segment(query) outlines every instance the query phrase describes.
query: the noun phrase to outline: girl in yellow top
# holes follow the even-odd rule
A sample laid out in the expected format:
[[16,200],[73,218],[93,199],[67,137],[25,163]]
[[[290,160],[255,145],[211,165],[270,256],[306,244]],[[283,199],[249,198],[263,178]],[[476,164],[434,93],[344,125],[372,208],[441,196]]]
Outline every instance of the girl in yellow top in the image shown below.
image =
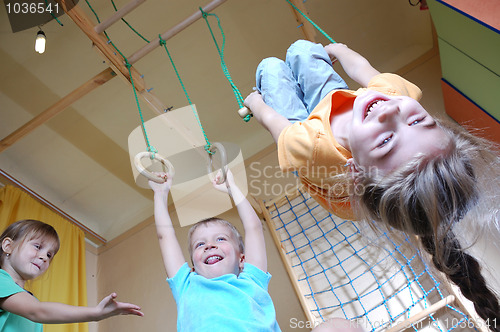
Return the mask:
[[[500,317],[500,312],[497,298],[487,287],[478,263],[474,258],[464,253],[452,230],[452,226],[463,218],[479,201],[478,179],[483,170],[497,170],[490,179],[498,181],[498,156],[493,152],[489,143],[471,135],[462,129],[432,117],[420,104],[421,92],[417,86],[394,74],[379,73],[364,57],[342,44],[321,45],[301,40],[296,42],[288,49],[285,61],[274,58],[264,59],[256,70],[257,91],[246,97],[245,104],[252,112],[257,121],[269,131],[278,145],[279,164],[283,171],[296,171],[304,187],[324,208],[341,217],[356,220],[374,220],[407,233],[419,235],[420,245],[431,254],[435,266],[446,274],[475,305],[476,311],[484,320]],[[347,90],[347,85],[332,67],[332,59],[338,60],[347,74],[363,87],[355,91]],[[498,223],[498,213],[492,213],[489,222]]]

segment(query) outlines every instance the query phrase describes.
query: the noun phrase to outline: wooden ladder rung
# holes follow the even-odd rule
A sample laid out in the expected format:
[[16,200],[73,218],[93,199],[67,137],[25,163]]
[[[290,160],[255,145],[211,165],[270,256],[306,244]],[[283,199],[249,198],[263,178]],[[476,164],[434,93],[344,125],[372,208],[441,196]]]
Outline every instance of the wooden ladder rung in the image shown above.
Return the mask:
[[118,10],[111,16],[110,17],[94,27],[94,31],[98,34],[102,33],[104,31],[108,28],[113,24],[122,18],[127,14],[146,1],[147,0],[132,0],[126,5]]
[[387,332],[397,332],[409,328],[414,324],[418,322],[429,315],[434,313],[440,309],[455,301],[455,295],[449,295],[429,307],[418,313],[410,317],[404,321],[384,331]]
[[[202,17],[201,11],[199,10],[178,24],[161,35],[162,40],[167,40],[171,38],[184,29]],[[159,46],[159,38],[156,38],[130,56],[127,61],[131,64],[133,64]],[[214,0],[202,8],[204,12],[208,12],[212,11],[227,0]]]

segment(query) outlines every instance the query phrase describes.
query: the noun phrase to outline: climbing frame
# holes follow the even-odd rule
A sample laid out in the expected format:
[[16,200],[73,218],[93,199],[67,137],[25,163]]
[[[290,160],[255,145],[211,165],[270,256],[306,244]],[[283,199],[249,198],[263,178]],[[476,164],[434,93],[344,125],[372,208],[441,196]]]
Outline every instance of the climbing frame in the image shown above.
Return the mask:
[[447,283],[435,276],[435,272],[428,267],[418,250],[413,247],[407,238],[397,240],[380,230],[375,231],[369,225],[340,219],[324,210],[306,193],[296,191],[266,203],[261,202],[265,218],[299,298],[306,315],[313,326],[332,317],[340,317],[360,322],[366,331],[400,331],[408,328],[418,331],[466,331],[481,330],[476,322],[472,320]]

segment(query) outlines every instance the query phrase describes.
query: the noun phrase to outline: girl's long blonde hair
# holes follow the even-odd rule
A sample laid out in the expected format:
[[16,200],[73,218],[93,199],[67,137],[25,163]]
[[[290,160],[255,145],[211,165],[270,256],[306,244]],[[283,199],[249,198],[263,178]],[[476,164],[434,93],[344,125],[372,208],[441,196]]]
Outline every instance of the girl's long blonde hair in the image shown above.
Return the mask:
[[[500,311],[497,297],[488,287],[482,274],[479,262],[465,251],[454,233],[466,219],[488,232],[490,226],[498,230],[500,177],[499,171],[500,165],[498,153],[492,143],[471,134],[462,128],[439,120],[439,124],[451,138],[450,146],[446,153],[436,157],[419,156],[390,174],[382,175],[367,171],[361,173],[356,180],[352,198],[355,211],[359,218],[365,220],[375,220],[390,229],[395,229],[416,237],[419,246],[430,254],[433,264],[461,289],[463,295],[473,302],[477,313],[485,320],[491,320],[500,317]],[[494,331],[500,331],[498,327]]]

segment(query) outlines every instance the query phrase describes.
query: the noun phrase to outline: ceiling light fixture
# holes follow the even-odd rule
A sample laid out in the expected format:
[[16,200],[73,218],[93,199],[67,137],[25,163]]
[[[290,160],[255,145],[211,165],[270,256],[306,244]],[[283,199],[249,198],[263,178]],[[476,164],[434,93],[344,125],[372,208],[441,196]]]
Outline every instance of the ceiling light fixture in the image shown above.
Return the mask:
[[45,52],[46,37],[43,31],[40,29],[37,34],[35,42],[35,50],[36,52],[41,54]]

